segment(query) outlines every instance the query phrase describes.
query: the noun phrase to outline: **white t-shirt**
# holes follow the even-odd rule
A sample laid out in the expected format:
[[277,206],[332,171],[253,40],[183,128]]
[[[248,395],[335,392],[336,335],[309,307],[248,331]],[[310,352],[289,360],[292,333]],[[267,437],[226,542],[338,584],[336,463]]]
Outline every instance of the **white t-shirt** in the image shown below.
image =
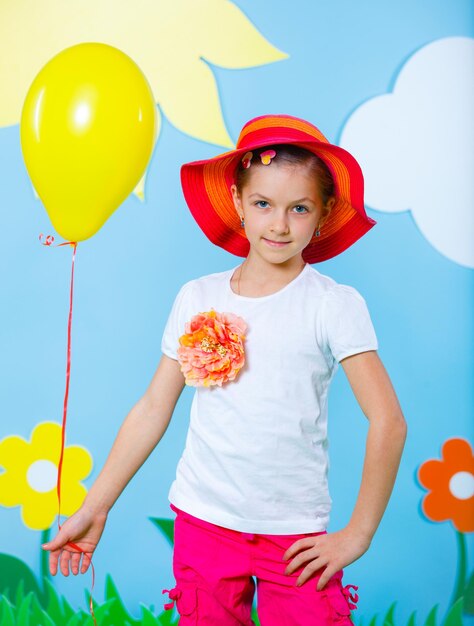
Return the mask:
[[365,301],[355,288],[339,283],[306,264],[300,274],[278,292],[262,297],[239,296],[231,290],[230,280],[236,268],[189,281],[182,287],[177,295],[164,331],[161,347],[164,354],[176,360],[180,336],[185,333],[185,325],[195,314],[207,311],[230,312],[242,317],[248,326],[244,346],[246,362],[234,381],[209,387],[197,387],[193,399],[185,448],[177,467],[176,478],[169,491],[169,502],[190,514],[215,524],[243,532],[270,534],[295,534],[321,531],[327,528],[332,500],[329,496],[327,478],[329,468],[327,429],[328,390],[340,360],[355,353],[378,349],[378,342]]

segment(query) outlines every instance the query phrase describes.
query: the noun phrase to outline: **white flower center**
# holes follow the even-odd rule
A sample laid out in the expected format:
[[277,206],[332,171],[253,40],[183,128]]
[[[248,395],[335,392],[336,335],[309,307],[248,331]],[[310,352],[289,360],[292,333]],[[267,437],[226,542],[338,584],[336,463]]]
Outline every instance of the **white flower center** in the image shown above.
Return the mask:
[[474,494],[474,475],[466,471],[462,471],[458,472],[451,477],[449,484],[449,488],[453,496],[459,499],[464,500],[471,498]]
[[44,493],[50,491],[56,487],[58,468],[54,463],[48,460],[38,460],[31,464],[27,472],[27,482],[32,489],[38,492]]

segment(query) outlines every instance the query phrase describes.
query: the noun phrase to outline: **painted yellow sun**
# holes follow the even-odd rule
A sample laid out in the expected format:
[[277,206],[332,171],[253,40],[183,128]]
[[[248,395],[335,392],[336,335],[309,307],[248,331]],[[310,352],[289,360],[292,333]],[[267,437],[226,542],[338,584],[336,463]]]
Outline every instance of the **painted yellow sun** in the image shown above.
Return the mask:
[[[61,427],[58,423],[44,422],[37,425],[32,432],[30,442],[16,435],[9,436],[0,441],[0,505],[7,507],[21,506],[22,520],[27,527],[37,530],[44,530],[51,526],[58,511],[58,504],[56,488],[61,442]],[[88,476],[92,468],[92,458],[89,452],[81,446],[74,445],[65,447],[61,477],[61,514],[70,516],[81,506],[87,492],[85,486],[80,482]]]
[[[52,57],[65,48],[86,41],[104,42],[121,49],[137,63],[149,81],[159,107],[158,135],[161,124],[161,113],[180,131],[200,140],[230,148],[234,145],[225,126],[212,65],[232,69],[241,69],[272,63],[288,56],[269,43],[237,6],[228,0],[136,0],[132,2],[112,2],[108,0],[82,0],[78,3],[61,0],[3,0],[0,4],[0,81],[2,88],[2,106],[0,110],[0,127],[19,123],[21,108],[30,84],[38,72]],[[143,199],[143,179],[134,192]]]

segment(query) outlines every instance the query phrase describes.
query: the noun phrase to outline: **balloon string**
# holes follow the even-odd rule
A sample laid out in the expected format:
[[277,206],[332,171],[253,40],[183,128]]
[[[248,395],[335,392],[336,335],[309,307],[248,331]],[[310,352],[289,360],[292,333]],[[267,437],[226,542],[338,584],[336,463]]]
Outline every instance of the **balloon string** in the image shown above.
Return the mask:
[[[62,468],[64,455],[67,413],[68,400],[69,396],[70,373],[71,367],[71,335],[72,321],[73,301],[74,279],[74,265],[77,246],[77,242],[64,242],[53,247],[58,247],[70,244],[73,248],[70,289],[67,341],[67,356],[66,379],[66,384],[64,400],[61,436],[61,446],[60,457],[58,466],[57,487],[56,485],[58,504],[58,513],[57,518],[58,530],[61,530],[60,518],[61,510],[61,484]],[[93,605],[92,592],[94,588],[95,576],[94,567],[91,556],[90,561],[92,572],[92,581],[91,592],[89,600],[89,607],[91,615],[95,625],[97,626]],[[39,238],[42,244],[47,246],[51,246],[54,240],[53,236],[49,235],[42,242],[43,234],[39,234]],[[81,549],[78,545],[72,542],[69,542],[65,545],[70,546],[79,552],[85,555],[85,551]]]
[[72,318],[73,298],[74,276],[74,266],[77,243],[70,243],[73,247],[72,267],[71,276],[70,292],[69,311],[68,323],[67,342],[67,357],[66,380],[66,384],[63,409],[62,430],[61,451],[58,469],[57,489],[58,503],[58,526],[60,531],[60,525],[59,520],[61,512],[60,510],[61,502],[61,479],[65,442],[65,437],[68,401],[69,394],[71,355],[71,334]]

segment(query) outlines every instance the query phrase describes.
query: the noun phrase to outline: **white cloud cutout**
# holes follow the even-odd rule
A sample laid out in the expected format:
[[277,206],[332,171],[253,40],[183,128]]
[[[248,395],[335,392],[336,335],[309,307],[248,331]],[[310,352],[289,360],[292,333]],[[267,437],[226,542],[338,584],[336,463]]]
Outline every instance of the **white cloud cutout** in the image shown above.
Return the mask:
[[451,37],[438,40],[420,49],[402,67],[392,93],[371,99],[359,107],[348,120],[343,130],[340,145],[354,154],[363,169],[365,180],[365,202],[371,208],[388,213],[410,210],[419,229],[433,247],[454,262],[467,267],[474,267],[474,39],[465,37]]

